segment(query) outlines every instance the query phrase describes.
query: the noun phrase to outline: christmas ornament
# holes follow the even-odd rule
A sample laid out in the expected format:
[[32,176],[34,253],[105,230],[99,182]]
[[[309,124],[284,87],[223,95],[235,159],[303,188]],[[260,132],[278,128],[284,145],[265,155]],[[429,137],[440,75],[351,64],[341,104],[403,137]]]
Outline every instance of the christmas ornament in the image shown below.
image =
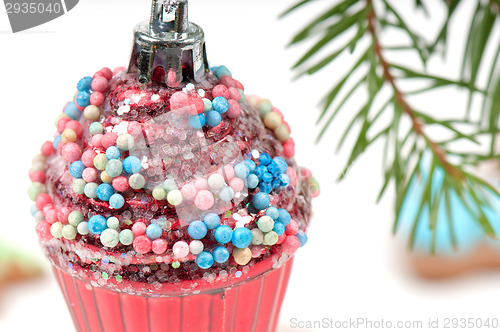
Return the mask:
[[37,222],[36,229],[46,254],[52,263],[78,331],[207,331],[274,331],[291,267],[291,259],[295,251],[307,242],[306,230],[311,216],[311,197],[318,194],[319,188],[307,169],[299,169],[294,159],[294,143],[282,113],[267,100],[245,95],[244,87],[225,66],[208,68],[203,29],[187,20],[187,0],[162,2],[153,0],[150,21],[137,24],[134,33],[134,43],[128,68],[103,69],[77,82],[77,94],[56,120],[57,135],[52,142],[45,142],[30,171],[31,185],[28,194],[35,203],[32,212]]

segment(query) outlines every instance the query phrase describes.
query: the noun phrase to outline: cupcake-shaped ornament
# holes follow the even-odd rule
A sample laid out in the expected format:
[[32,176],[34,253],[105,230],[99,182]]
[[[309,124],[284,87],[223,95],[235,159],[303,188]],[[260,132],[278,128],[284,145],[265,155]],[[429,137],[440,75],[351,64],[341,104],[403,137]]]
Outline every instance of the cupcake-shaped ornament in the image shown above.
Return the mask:
[[150,21],[136,25],[129,68],[103,69],[78,81],[76,94],[57,118],[55,139],[42,144],[41,153],[35,157],[30,174],[29,196],[35,202],[32,211],[43,250],[51,261],[78,331],[274,331],[290,273],[291,261],[296,250],[307,242],[306,230],[311,216],[311,197],[318,194],[319,189],[309,170],[298,168],[294,158],[294,142],[282,113],[267,100],[245,95],[244,87],[224,65],[208,69],[203,29],[187,20],[187,1],[160,1],[154,0]]

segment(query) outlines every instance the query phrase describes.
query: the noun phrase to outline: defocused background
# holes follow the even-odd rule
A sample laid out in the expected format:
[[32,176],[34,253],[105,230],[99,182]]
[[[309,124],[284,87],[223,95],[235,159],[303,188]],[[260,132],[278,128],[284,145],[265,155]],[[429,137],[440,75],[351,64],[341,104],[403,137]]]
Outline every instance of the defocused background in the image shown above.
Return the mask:
[[[345,71],[351,59],[347,56],[318,75],[293,82],[290,67],[303,52],[305,47],[284,48],[293,33],[329,5],[331,0],[319,0],[283,20],[277,20],[278,15],[293,3],[289,0],[190,0],[190,19],[202,26],[205,31],[210,65],[226,65],[245,86],[245,91],[268,98],[283,111],[292,128],[299,164],[308,166],[321,184],[321,196],[314,201],[315,216],[309,234],[309,243],[298,252],[281,316],[279,331],[298,331],[290,326],[291,320],[320,320],[324,318],[343,320],[362,318],[377,321],[422,320],[425,327],[429,319],[462,318],[500,318],[494,299],[500,294],[500,271],[483,271],[447,281],[433,282],[420,280],[412,274],[408,264],[406,244],[401,237],[391,235],[393,188],[378,206],[374,201],[383,180],[380,157],[382,145],[370,150],[352,169],[344,182],[336,185],[335,181],[346,159],[346,151],[335,156],[333,142],[337,142],[343,119],[332,127],[320,144],[314,146],[314,139],[319,130],[314,124],[319,112],[316,106],[321,97]],[[0,103],[2,118],[0,125],[1,150],[0,175],[0,208],[3,214],[0,223],[0,243],[10,244],[29,256],[43,268],[44,276],[32,282],[17,284],[0,292],[0,331],[73,331],[73,325],[48,263],[40,253],[34,229],[35,224],[29,213],[31,204],[26,192],[29,185],[28,171],[32,157],[37,153],[42,142],[53,137],[55,117],[72,97],[79,79],[103,67],[126,66],[129,58],[133,25],[149,18],[150,0],[84,0],[72,10],[58,19],[24,32],[12,34],[3,6],[0,15]],[[444,95],[427,98],[425,103],[450,115],[465,102],[462,98],[450,98]],[[459,60],[454,61],[455,54],[449,52],[447,65],[431,61],[430,66],[455,77]],[[452,47],[464,42],[464,25],[457,20],[453,25]],[[436,27],[422,17],[411,23],[421,27],[422,34],[434,33]],[[437,2],[427,1],[432,7],[432,17],[444,16],[445,10]],[[476,2],[470,0],[460,10],[464,19],[469,17]],[[411,10],[410,1],[391,1],[404,10]]]

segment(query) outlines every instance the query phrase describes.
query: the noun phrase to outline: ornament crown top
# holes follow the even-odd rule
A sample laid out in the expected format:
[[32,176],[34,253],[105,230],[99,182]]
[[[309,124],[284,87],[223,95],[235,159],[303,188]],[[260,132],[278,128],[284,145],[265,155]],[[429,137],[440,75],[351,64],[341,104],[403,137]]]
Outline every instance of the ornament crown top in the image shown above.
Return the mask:
[[150,20],[137,24],[134,30],[134,42],[128,72],[136,73],[138,80],[142,83],[156,81],[166,84],[170,87],[174,88],[184,81],[201,81],[208,67],[203,29],[188,20],[188,0],[153,0],[152,3]]

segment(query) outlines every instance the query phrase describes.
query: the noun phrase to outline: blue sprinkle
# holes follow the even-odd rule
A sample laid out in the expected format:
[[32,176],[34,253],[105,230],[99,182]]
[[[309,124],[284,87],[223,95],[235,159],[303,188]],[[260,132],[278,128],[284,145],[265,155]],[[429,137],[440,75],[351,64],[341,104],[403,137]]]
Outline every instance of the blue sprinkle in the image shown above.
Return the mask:
[[233,231],[232,230],[229,226],[225,225],[220,225],[215,229],[214,234],[215,239],[220,243],[223,244],[227,243],[231,241],[233,235]]
[[284,233],[285,229],[285,226],[280,222],[275,222],[274,224],[273,231],[277,233],[278,236],[280,236]]
[[266,182],[260,182],[258,187],[262,193],[269,194],[273,188],[271,184]]
[[265,215],[269,216],[270,217],[275,221],[277,221],[279,217],[279,210],[275,207],[272,206],[266,209]]
[[211,110],[212,111],[208,111],[206,115],[206,124],[211,127],[215,127],[219,125],[221,121],[221,115],[217,111]]
[[271,184],[271,185],[273,189],[280,187],[281,185],[279,178],[274,178]]
[[204,220],[203,221],[208,229],[216,229],[220,224],[220,218],[217,214],[213,213],[208,213],[204,218]]
[[261,155],[260,153],[259,160],[260,164],[266,166],[270,164],[271,163],[271,159],[269,155],[266,153],[262,153]]
[[207,233],[207,226],[203,222],[199,220],[195,220],[190,223],[188,227],[188,234],[193,238],[198,240],[204,238]]
[[196,258],[196,263],[199,267],[203,269],[207,269],[211,267],[213,265],[214,261],[213,255],[206,251],[202,251]]
[[229,252],[224,246],[217,246],[213,251],[213,257],[216,263],[223,263],[227,261],[229,258],[230,253]]
[[273,161],[277,164],[281,171],[281,173],[285,173],[287,171],[288,167],[288,165],[286,161],[282,157],[276,156],[278,157],[273,158]]
[[225,113],[228,109],[229,108],[229,104],[227,100],[223,97],[222,96],[218,96],[212,100],[212,106],[214,110],[221,114]]
[[238,278],[242,276],[242,272],[241,271],[237,271],[235,274],[235,278],[236,277]]
[[76,106],[75,102],[71,102],[65,107],[64,112],[65,114],[69,116],[72,120],[79,120],[83,112],[79,110]]
[[299,246],[301,247],[305,245],[307,243],[308,239],[307,234],[305,233],[301,230],[299,230],[299,231],[296,235],[301,245]]
[[273,180],[273,175],[271,173],[267,172],[265,172],[262,176],[262,181],[264,182],[271,183]]
[[289,185],[290,181],[289,176],[286,174],[282,174],[279,176],[280,186],[285,187]]
[[244,227],[239,227],[241,228],[237,228],[233,231],[232,238],[232,242],[234,246],[241,249],[245,248],[249,246],[252,240],[252,232],[248,229]]
[[200,129],[204,126],[206,121],[205,119],[205,115],[203,114],[199,114],[197,115],[196,115],[189,117],[189,122],[192,128],[193,127],[195,129]]
[[243,163],[240,163],[234,166],[235,176],[241,179],[246,179],[248,176],[250,172],[248,167]]
[[244,163],[249,169],[250,173],[253,173],[255,171],[256,167],[256,165],[254,161],[250,159],[246,159],[245,158]]
[[290,223],[291,217],[288,211],[284,209],[278,209],[279,213],[279,216],[276,221],[280,222],[286,227]]
[[79,81],[77,84],[77,90],[80,91],[86,91],[91,89],[91,87],[92,77],[88,76],[86,76],[79,80]]
[[33,218],[38,211],[39,211],[36,207],[36,205],[32,205],[30,209],[30,212],[32,216]]
[[249,176],[247,178],[247,187],[250,189],[256,188],[258,186],[259,182],[259,181],[258,177],[254,174],[249,174]]
[[108,257],[104,257],[101,259],[101,263],[106,264],[110,263],[109,262],[109,261]]
[[162,234],[162,230],[161,227],[156,224],[151,224],[147,226],[146,231],[146,235],[149,239],[154,240],[160,238]]
[[140,159],[135,156],[128,156],[123,162],[123,168],[127,174],[134,174],[139,172],[141,168],[141,163]]
[[214,73],[216,77],[220,79],[223,76],[227,76],[225,75],[232,77],[232,74],[226,66],[222,65],[220,66],[211,68]]
[[125,202],[124,197],[120,194],[116,193],[111,196],[109,200],[109,204],[112,208],[117,209],[118,209],[122,208]]
[[69,269],[73,269],[74,265],[72,263],[68,263],[68,265]]
[[88,224],[88,228],[90,233],[95,234],[101,234],[107,227],[106,220],[103,216],[99,215],[94,215],[89,219]]
[[115,159],[120,159],[121,153],[117,146],[111,146],[106,149],[106,158],[107,156],[108,160]]
[[78,93],[76,99],[76,104],[81,107],[86,107],[90,105],[90,93],[86,91],[82,91]]
[[103,201],[108,201],[115,192],[113,188],[110,184],[106,183],[102,183],[97,187],[96,194],[99,199]]
[[71,164],[69,168],[69,169],[71,176],[78,179],[81,178],[84,170],[86,168],[82,161],[76,161],[72,163]]
[[281,170],[281,169],[275,161],[271,161],[269,165],[267,167],[268,172],[269,172],[274,176],[272,177],[277,177],[282,173]]
[[256,166],[255,172],[254,172],[257,176],[259,180],[262,180],[263,178],[264,173],[268,172],[267,171],[267,168],[265,166],[261,165],[260,164],[257,168]]
[[61,135],[57,135],[54,139],[53,144],[53,146],[57,151],[58,147],[58,146],[61,140]]

